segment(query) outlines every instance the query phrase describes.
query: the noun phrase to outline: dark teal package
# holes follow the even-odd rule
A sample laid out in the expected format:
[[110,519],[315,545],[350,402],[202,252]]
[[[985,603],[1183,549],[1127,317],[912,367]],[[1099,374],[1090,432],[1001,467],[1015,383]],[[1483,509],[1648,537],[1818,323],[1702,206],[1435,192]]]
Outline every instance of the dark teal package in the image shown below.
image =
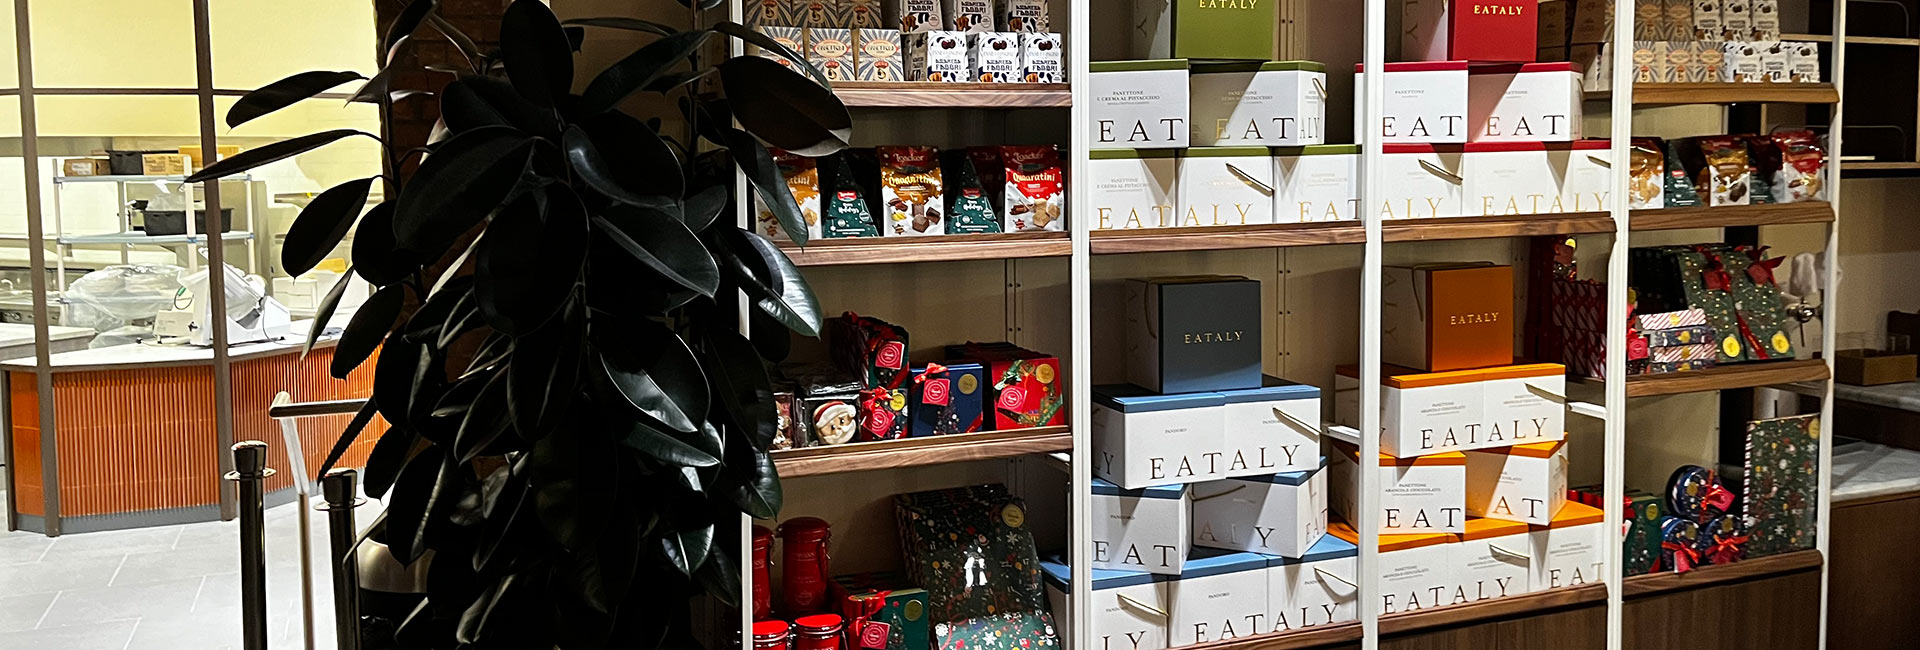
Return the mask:
[[977,432],[988,428],[983,416],[987,384],[983,365],[976,362],[962,362],[948,365],[932,364],[912,369],[910,401],[912,420],[910,435],[915,437]]

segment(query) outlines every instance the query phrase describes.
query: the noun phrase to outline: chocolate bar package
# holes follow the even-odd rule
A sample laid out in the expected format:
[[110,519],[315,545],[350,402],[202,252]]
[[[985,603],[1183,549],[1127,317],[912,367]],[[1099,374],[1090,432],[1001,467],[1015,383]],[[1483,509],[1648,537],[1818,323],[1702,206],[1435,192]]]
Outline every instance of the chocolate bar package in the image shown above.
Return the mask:
[[906,77],[902,54],[902,34],[897,29],[855,28],[852,34],[857,47],[855,55],[855,79],[862,81],[905,81]]
[[[1665,189],[1663,199],[1664,207],[1696,207],[1701,205],[1700,197],[1688,174],[1688,170],[1682,159],[1682,154],[1687,140],[1668,140],[1663,143],[1663,162],[1666,172],[1664,183]],[[1697,147],[1692,149],[1697,153]]]
[[881,225],[884,236],[942,235],[946,233],[946,220],[943,215],[944,205],[943,182],[937,151],[934,147],[914,146],[884,146],[875,149],[880,165],[880,176],[885,216]]
[[947,151],[940,156],[945,183],[947,230],[948,234],[987,233],[1002,232],[1001,221],[980,174],[976,171],[972,157],[965,151]]
[[993,0],[942,0],[942,10],[953,31],[982,33],[996,31],[995,26]]
[[1004,166],[1001,174],[1004,179],[1002,208],[1005,230],[1009,232],[1040,231],[1063,231],[1065,227],[1064,210],[1065,198],[1061,158],[1057,149],[1050,145],[1034,146],[1003,146],[998,150]]
[[1017,37],[1021,54],[1021,74],[1018,80],[1030,83],[1061,83],[1065,81],[1064,54],[1060,33],[1040,32],[1023,32]]
[[979,32],[968,34],[968,57],[971,80],[984,83],[1014,83],[1022,80],[1022,65],[1020,44],[1021,34],[1009,32]]
[[833,579],[833,602],[838,603],[852,648],[862,650],[917,650],[929,648],[930,632],[926,590],[913,585],[899,572],[873,572],[838,576]]
[[1060,425],[1065,423],[1064,409],[1066,398],[1064,380],[1057,357],[1024,349],[1009,343],[971,343],[947,346],[945,350],[948,359],[980,362],[985,368],[989,390],[985,401],[991,411],[991,430],[1003,430]]
[[831,191],[823,192],[824,214],[822,233],[825,238],[878,237],[880,233],[861,184],[849,164],[846,155],[835,155],[828,158],[831,172],[826,180]]
[[[809,240],[821,237],[820,212],[820,176],[815,159],[778,150],[772,150],[773,157],[792,195],[807,226]],[[775,241],[780,241],[788,238],[783,226],[771,209],[756,199],[756,225],[759,233]]]
[[967,33],[957,31],[932,31],[912,32],[908,31],[903,37],[906,52],[905,56],[909,81],[920,81],[956,83],[971,80]]
[[1821,433],[1817,414],[1753,421],[1748,424],[1744,466],[1745,494],[1742,525],[1748,537],[1744,550],[1749,557],[1761,557],[1814,547],[1819,481],[1819,438]]
[[937,31],[945,29],[942,17],[941,0],[888,0],[887,27],[896,28],[905,33]]
[[935,364],[914,368],[912,372],[910,401],[913,417],[910,435],[916,437],[974,432],[988,430],[984,407],[989,386],[985,378],[985,368],[979,362],[956,362],[948,365]]
[[1047,0],[995,0],[995,14],[1000,25],[1006,32],[1047,32],[1050,28],[1050,20]]

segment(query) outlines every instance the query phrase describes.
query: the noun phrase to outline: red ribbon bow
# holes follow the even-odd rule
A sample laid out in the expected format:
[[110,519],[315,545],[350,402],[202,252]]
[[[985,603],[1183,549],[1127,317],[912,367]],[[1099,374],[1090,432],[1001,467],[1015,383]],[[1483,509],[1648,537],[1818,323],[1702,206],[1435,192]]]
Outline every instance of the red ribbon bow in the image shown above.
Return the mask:
[[928,363],[923,372],[914,379],[915,383],[924,383],[937,374],[943,374],[947,372],[948,368],[940,364],[934,363]]
[[1777,257],[1772,259],[1758,260],[1748,267],[1747,272],[1756,284],[1764,286],[1776,285],[1774,270],[1780,266],[1786,258],[1782,257]]
[[1690,545],[1682,544],[1671,541],[1662,541],[1662,548],[1672,552],[1675,564],[1674,572],[1681,573],[1688,572],[1699,559],[1699,552]]
[[1742,559],[1744,554],[1742,546],[1749,538],[1745,535],[1737,535],[1730,537],[1717,537],[1708,554],[1710,561],[1715,564],[1724,564]]
[[1730,491],[1726,489],[1717,481],[1710,483],[1703,501],[1704,505],[1726,513],[1735,499],[1735,495]]
[[862,390],[862,407],[865,412],[866,420],[865,427],[874,438],[885,438],[893,424],[894,414],[891,408],[891,395],[889,389],[881,387]]

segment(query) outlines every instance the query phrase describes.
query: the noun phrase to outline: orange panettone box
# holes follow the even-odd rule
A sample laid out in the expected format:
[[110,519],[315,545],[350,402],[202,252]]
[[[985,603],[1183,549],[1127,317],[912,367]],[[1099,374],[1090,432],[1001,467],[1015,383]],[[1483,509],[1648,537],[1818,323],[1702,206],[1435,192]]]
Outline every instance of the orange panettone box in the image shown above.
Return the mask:
[[1511,267],[1486,263],[1385,267],[1383,279],[1382,354],[1386,363],[1437,372],[1512,364],[1514,344],[1513,312],[1515,297]]

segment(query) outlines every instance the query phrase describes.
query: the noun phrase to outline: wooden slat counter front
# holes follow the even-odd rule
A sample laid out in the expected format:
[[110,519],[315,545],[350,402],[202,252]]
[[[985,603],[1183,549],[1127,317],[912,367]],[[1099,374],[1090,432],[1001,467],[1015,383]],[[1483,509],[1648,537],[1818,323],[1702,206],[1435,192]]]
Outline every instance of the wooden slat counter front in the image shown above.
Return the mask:
[[[50,505],[44,467],[55,464],[60,534],[220,519],[222,484],[220,456],[230,452],[218,443],[212,350],[189,346],[127,345],[54,354],[51,360],[55,425],[50,449],[39,426],[39,401],[32,357],[0,363],[6,379],[6,423],[11,456],[9,529],[45,532]],[[279,472],[267,480],[270,503],[291,498],[292,477],[280,428],[266,414],[274,394],[285,389],[298,401],[367,397],[371,393],[374,361],[370,360],[343,382],[327,375],[334,348],[325,340],[302,360],[305,322],[294,323],[294,334],[284,341],[233,346],[230,350],[234,441],[261,440],[269,445],[268,464]],[[297,420],[306,466],[316,470],[352,415],[341,415]],[[360,466],[387,423],[377,418],[341,461],[341,466]]]

